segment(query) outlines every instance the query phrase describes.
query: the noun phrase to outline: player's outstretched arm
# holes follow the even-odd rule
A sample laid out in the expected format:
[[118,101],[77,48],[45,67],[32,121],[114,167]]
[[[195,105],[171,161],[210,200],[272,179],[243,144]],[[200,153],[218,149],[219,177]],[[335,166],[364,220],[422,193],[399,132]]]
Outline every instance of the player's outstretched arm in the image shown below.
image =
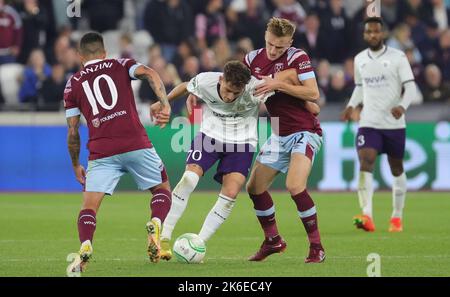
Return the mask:
[[169,105],[165,87],[160,77],[156,71],[151,68],[144,65],[140,65],[140,66],[136,68],[134,75],[137,78],[141,80],[147,80],[149,84],[155,93],[161,103],[163,107],[167,105],[168,106]]
[[[184,96],[188,94],[187,88],[188,82],[183,82],[175,87],[167,96],[168,100],[171,101],[176,99],[182,96]],[[150,110],[152,118],[156,118],[158,120],[155,122],[159,123],[158,119],[158,115],[161,109],[161,103],[159,102],[155,102],[157,103],[153,103],[150,107]]]
[[307,110],[311,113],[315,115],[318,115],[320,112],[320,107],[317,103],[308,101],[305,101],[305,106],[306,110]]
[[[301,82],[299,81],[297,73],[295,69],[291,68],[280,72],[277,72],[274,77],[275,80],[283,81],[283,82],[294,85],[301,85]],[[311,113],[317,116],[320,112],[320,107],[317,103],[309,101],[305,101],[305,108]]]
[[275,74],[274,78],[268,77],[263,77],[266,83],[259,85],[256,89],[255,95],[258,96],[264,93],[274,91],[279,91],[285,93],[302,100],[315,102],[319,99],[320,95],[318,86],[315,78],[306,79],[300,83],[298,79],[297,74],[295,69],[289,69]]
[[68,148],[71,159],[74,172],[77,180],[84,186],[85,180],[85,174],[86,176],[85,170],[82,165],[81,166],[79,162],[80,144],[80,137],[79,133],[80,117],[79,115],[67,118],[68,129],[67,140]]
[[168,100],[170,101],[186,95],[188,94],[187,88],[188,82],[183,82],[175,87],[168,95]]
[[[153,90],[157,97],[161,105],[161,109],[157,115],[157,124],[163,129],[170,119],[171,108],[167,96],[165,87],[158,73],[151,68],[144,65],[140,65],[140,66],[136,68],[134,75],[137,78],[141,80],[147,80],[150,86]],[[151,113],[152,116],[152,110]]]

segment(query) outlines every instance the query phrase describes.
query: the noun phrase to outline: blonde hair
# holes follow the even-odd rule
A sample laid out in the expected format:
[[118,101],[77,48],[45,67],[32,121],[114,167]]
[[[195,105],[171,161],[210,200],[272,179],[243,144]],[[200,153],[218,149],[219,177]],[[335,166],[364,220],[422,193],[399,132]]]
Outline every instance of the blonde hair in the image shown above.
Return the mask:
[[269,21],[267,25],[267,31],[273,34],[278,37],[283,37],[287,36],[291,37],[294,35],[296,28],[294,24],[288,20],[287,19],[272,17]]

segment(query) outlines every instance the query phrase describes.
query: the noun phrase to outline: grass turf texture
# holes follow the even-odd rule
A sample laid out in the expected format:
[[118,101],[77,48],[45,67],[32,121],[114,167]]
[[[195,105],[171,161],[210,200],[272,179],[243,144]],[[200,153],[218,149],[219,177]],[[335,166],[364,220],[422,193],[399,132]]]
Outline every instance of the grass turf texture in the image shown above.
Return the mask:
[[[449,193],[408,193],[404,218],[404,232],[396,234],[387,233],[388,224],[392,208],[392,201],[390,192],[376,192],[374,199],[375,233],[367,233],[355,229],[352,223],[352,216],[359,213],[356,193],[311,193],[318,210],[320,228],[327,258],[323,264],[304,264],[303,260],[309,250],[306,235],[292,200],[286,193],[274,193],[278,226],[288,245],[286,253],[273,255],[261,263],[249,262],[245,259],[258,249],[264,238],[250,201],[245,193],[241,193],[230,217],[207,244],[205,263],[191,265],[179,263],[174,259],[169,262],[162,261],[156,265],[149,262],[146,253],[146,237],[145,224],[148,218],[149,193],[130,193],[122,192],[105,199],[97,217],[97,228],[94,239],[94,256],[84,276],[366,276],[367,254],[378,253],[381,257],[381,276],[450,276],[450,201]],[[0,194],[0,276],[65,276],[66,255],[79,249],[79,243],[76,222],[81,202],[81,194],[6,194]],[[198,233],[205,217],[216,201],[217,193],[194,193],[185,213],[176,227],[172,239],[186,232]]]

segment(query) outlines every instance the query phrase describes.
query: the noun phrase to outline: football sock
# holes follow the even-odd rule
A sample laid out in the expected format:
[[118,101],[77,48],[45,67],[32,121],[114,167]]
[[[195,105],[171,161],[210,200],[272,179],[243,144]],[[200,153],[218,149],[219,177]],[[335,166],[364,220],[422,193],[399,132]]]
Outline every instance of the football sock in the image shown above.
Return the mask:
[[183,213],[187,205],[189,197],[194,190],[197,185],[199,180],[199,176],[195,173],[191,171],[186,171],[177,185],[172,192],[172,203],[169,211],[163,225],[161,236],[161,238],[168,239],[170,240],[172,235],[173,229]]
[[171,192],[165,189],[158,189],[152,192],[153,195],[150,206],[151,210],[151,215],[152,219],[156,218],[160,220],[160,222],[164,222],[169,211],[171,206]]
[[406,193],[407,191],[407,178],[405,173],[403,172],[400,176],[396,177],[394,177],[394,181],[392,190],[393,200],[393,210],[392,217],[397,217],[402,218],[402,214],[405,202]]
[[96,227],[96,214],[94,210],[90,209],[84,209],[80,211],[78,218],[78,228],[80,244],[87,240],[89,240],[93,243],[93,237]]
[[266,191],[261,194],[257,195],[253,194],[249,194],[249,195],[253,202],[256,215],[259,221],[262,228],[263,228],[266,239],[270,242],[276,243],[280,238],[277,227],[276,223],[275,214],[275,207],[272,199],[269,193]]
[[359,177],[358,194],[360,206],[362,208],[363,214],[368,216],[372,218],[372,199],[374,190],[373,189],[373,174],[369,172],[364,171],[360,171]]
[[315,205],[312,199],[306,189],[297,195],[291,196],[296,204],[299,216],[303,224],[308,236],[308,239],[311,244],[321,248],[321,244],[320,235],[318,227],[317,215]]
[[211,210],[205,220],[198,236],[205,241],[204,242],[208,241],[211,236],[213,235],[223,222],[227,219],[231,212],[235,204],[235,200],[224,195],[221,192],[216,203]]

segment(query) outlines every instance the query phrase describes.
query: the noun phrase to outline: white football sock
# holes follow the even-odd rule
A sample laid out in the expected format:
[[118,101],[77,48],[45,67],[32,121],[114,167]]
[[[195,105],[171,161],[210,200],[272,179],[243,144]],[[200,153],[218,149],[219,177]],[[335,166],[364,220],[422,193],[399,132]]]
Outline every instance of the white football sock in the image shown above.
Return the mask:
[[170,240],[172,235],[173,229],[185,210],[190,196],[193,191],[197,185],[199,180],[199,176],[195,173],[191,171],[186,171],[172,192],[172,201],[170,210],[163,224],[161,238]]
[[407,178],[405,173],[403,172],[400,176],[396,177],[394,177],[394,181],[392,189],[393,203],[393,209],[392,218],[397,217],[402,218],[402,214],[405,202],[406,195],[407,189]]
[[373,189],[373,174],[369,172],[364,171],[360,171],[359,176],[358,194],[360,206],[362,208],[363,214],[373,218],[372,213],[372,199],[374,190]]
[[201,238],[206,242],[216,231],[220,226],[227,218],[230,214],[235,203],[235,199],[230,198],[222,194],[219,194],[219,197],[216,203],[211,210],[206,218],[200,231],[199,236]]

